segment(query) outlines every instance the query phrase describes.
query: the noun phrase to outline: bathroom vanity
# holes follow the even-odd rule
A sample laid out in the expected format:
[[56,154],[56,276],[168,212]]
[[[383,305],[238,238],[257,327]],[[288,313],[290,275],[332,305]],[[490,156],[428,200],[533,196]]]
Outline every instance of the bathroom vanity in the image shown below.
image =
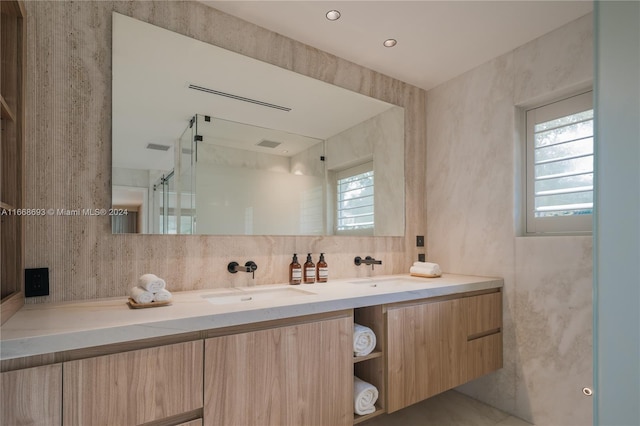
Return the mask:
[[[281,286],[176,293],[171,306],[138,310],[128,309],[123,298],[24,307],[3,326],[0,366],[2,370],[2,424],[83,424],[222,425],[351,425],[382,413],[395,411],[502,367],[502,279],[454,275],[428,279],[400,275],[365,279],[335,280],[329,283],[295,287]],[[377,412],[363,417],[353,415],[353,374],[379,388]],[[377,335],[377,348],[366,357],[353,357],[353,321],[371,328]]]

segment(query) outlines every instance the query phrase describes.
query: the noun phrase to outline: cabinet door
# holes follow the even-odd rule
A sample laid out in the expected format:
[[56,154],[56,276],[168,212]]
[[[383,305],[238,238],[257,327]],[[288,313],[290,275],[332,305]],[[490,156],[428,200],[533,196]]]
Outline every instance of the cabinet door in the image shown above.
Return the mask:
[[64,425],[110,424],[115,425],[136,425],[161,419],[201,408],[203,403],[203,341],[195,341],[68,362],[64,364]]
[[25,425],[36,425],[49,426],[61,424],[62,392],[62,368],[61,364],[56,364],[8,372],[0,374],[1,381],[0,414],[0,424],[16,426]]
[[204,424],[217,426],[230,425],[256,426],[279,425],[301,426],[306,425],[350,425],[353,421],[352,317],[339,318],[207,339],[205,343],[205,395]]
[[461,384],[466,376],[466,360],[464,356],[466,341],[465,327],[460,314],[460,300],[457,299],[398,307],[390,307],[387,311],[387,359],[388,365],[387,412],[395,411]]

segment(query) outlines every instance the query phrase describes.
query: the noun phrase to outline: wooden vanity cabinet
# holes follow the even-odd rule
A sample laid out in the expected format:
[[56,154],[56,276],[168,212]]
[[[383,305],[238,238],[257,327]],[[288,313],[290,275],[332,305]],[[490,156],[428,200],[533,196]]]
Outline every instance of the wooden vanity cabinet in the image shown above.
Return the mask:
[[203,340],[194,341],[77,360],[64,363],[63,382],[63,425],[88,425],[96,423],[114,425],[137,425],[169,418],[203,409]]
[[502,318],[501,291],[496,291],[488,294],[475,295],[471,294],[456,298],[438,298],[394,304],[386,306],[387,344],[386,348],[387,368],[387,412],[393,412],[460,385],[502,367]]
[[[500,288],[474,292],[290,318],[203,331],[150,347],[150,342],[129,343],[119,352],[107,346],[99,357],[94,350],[52,354],[54,363],[42,366],[18,364],[28,368],[0,373],[2,388],[0,425],[90,425],[97,424],[162,426],[287,425],[293,426],[318,425],[345,426],[366,421],[385,412],[393,412],[484,375],[502,367],[502,293]],[[374,413],[363,416],[353,415],[353,374],[377,387],[379,396]],[[353,357],[353,321],[371,328],[378,338],[375,351],[363,357]]]
[[60,425],[62,418],[62,364],[53,364],[49,365],[0,373],[1,388],[0,401],[0,425],[18,426],[25,425],[43,426]]
[[205,359],[204,424],[213,426],[236,425],[250,426],[287,425],[293,426],[318,425],[347,426],[353,423],[353,363],[352,350],[353,320],[351,314],[338,318],[309,322],[210,338],[205,341]]

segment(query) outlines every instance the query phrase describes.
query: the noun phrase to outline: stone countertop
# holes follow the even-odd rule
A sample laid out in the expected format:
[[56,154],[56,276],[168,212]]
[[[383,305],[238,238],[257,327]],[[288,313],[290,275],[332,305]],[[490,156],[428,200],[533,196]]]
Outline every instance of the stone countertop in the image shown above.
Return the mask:
[[[1,326],[0,349],[0,360],[5,360],[143,339],[293,317],[453,294],[502,287],[504,281],[500,278],[444,274],[438,278],[419,278],[406,275],[394,275],[333,280],[329,282],[310,285],[264,285],[253,287],[213,289],[173,293],[172,305],[145,309],[130,309],[126,297],[46,304],[26,305]],[[296,289],[293,296],[266,298],[219,304],[210,303],[207,298],[226,295],[251,296],[252,292],[260,293],[288,289]]]

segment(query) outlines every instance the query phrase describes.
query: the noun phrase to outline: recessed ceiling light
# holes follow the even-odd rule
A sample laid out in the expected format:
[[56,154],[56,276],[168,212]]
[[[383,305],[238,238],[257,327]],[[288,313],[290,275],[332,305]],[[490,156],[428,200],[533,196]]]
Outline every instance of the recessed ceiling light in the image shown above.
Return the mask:
[[326,13],[326,18],[331,21],[334,21],[339,19],[341,15],[341,13],[337,10],[331,10]]
[[383,44],[386,47],[393,47],[397,44],[397,40],[393,39],[388,39],[384,41]]

